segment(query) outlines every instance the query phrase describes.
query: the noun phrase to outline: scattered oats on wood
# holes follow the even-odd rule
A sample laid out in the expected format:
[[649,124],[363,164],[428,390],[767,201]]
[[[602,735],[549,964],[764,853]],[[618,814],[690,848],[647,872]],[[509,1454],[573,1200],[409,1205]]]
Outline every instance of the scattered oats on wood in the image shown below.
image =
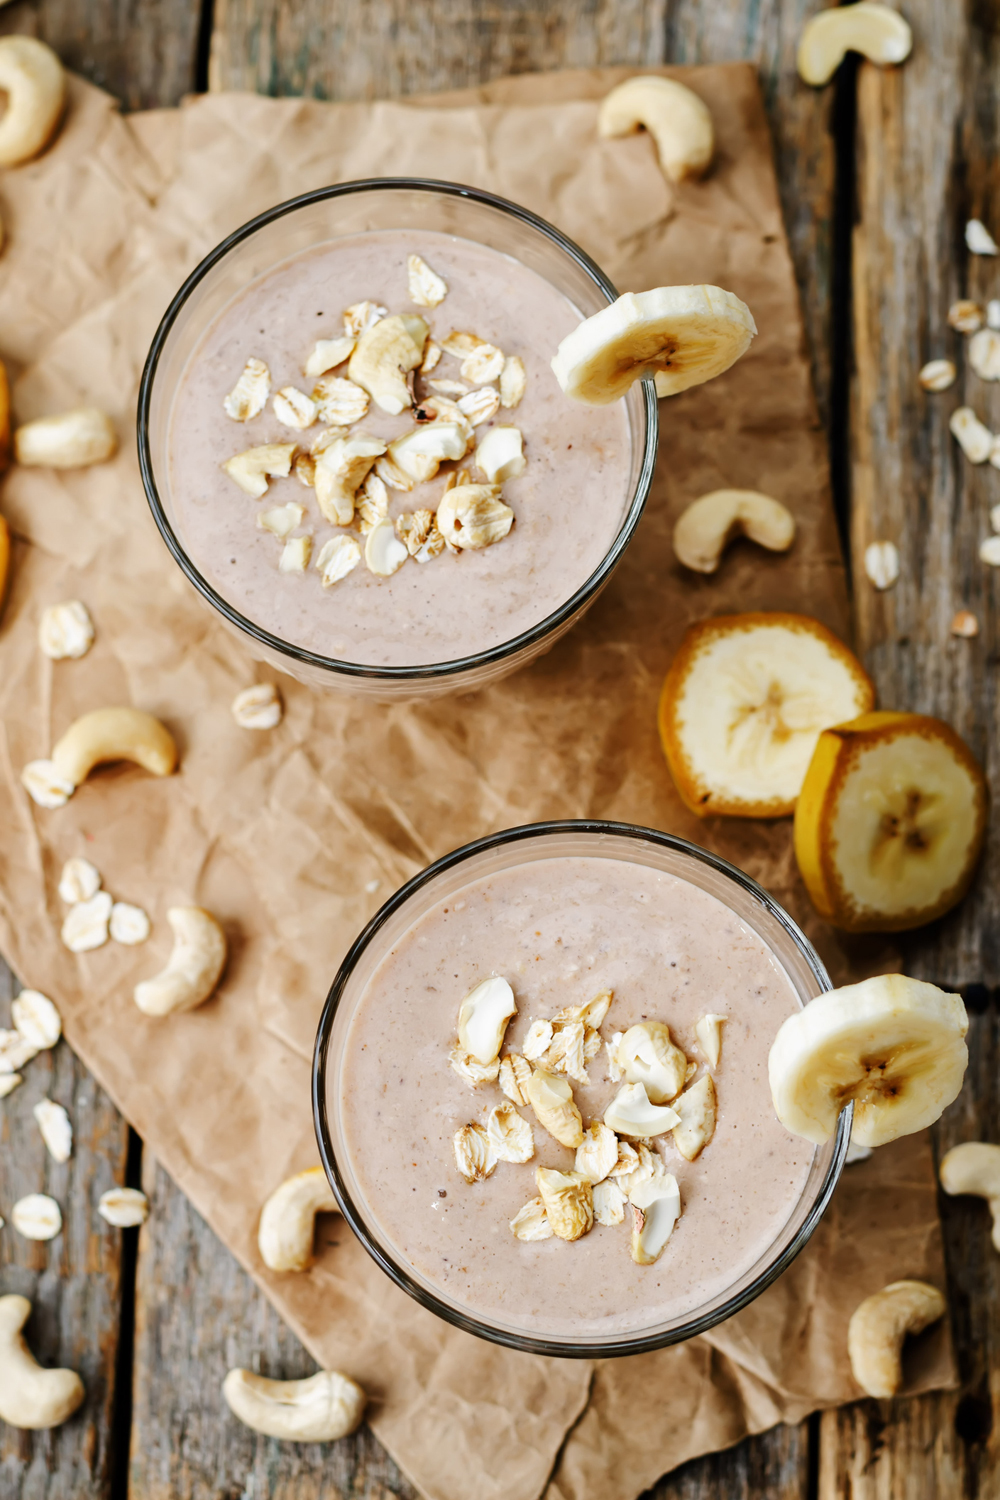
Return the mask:
[[57,1237],[62,1227],[62,1218],[59,1206],[50,1196],[43,1194],[29,1194],[15,1203],[10,1217],[15,1229],[25,1238],[40,1241],[47,1241]]
[[940,392],[950,388],[956,378],[956,368],[953,362],[947,359],[937,359],[928,362],[919,370],[918,381],[922,388],[930,392]]
[[[287,538],[302,522],[306,512],[303,506],[293,502],[280,505],[258,513],[256,520],[256,526],[283,540]],[[309,455],[300,455],[296,460],[296,469],[301,459],[312,465],[314,461]]]
[[510,1053],[499,1061],[499,1085],[503,1093],[515,1104],[523,1106],[528,1104],[526,1087],[532,1071],[530,1065],[522,1055],[515,1053]]
[[973,218],[967,222],[965,230],[965,239],[967,247],[974,254],[985,256],[994,256],[1000,253],[1000,248],[981,220]]
[[293,429],[303,431],[314,424],[317,418],[317,402],[293,386],[285,386],[274,396],[272,407],[275,417],[281,424]]
[[133,904],[122,902],[115,902],[112,906],[109,925],[110,938],[123,946],[135,946],[147,941],[151,930],[150,918],[144,909]]
[[57,891],[64,902],[71,905],[89,899],[99,891],[102,883],[100,873],[90,861],[82,857],[73,857],[64,863]]
[[947,320],[950,326],[963,333],[970,334],[975,332],[982,326],[983,318],[983,308],[977,303],[969,299],[960,299],[951,305],[948,311]]
[[1000,567],[1000,535],[992,535],[981,543],[979,550],[980,559],[985,563],[993,567]]
[[340,338],[317,341],[304,367],[304,374],[308,377],[318,377],[346,362],[355,348],[356,338],[344,336]]
[[448,292],[447,284],[419,255],[410,254],[407,261],[409,297],[416,305],[426,307],[436,307],[443,301]]
[[609,1227],[622,1223],[624,1219],[626,1199],[617,1183],[609,1179],[595,1184],[593,1188],[593,1204],[594,1218],[597,1223]]
[[302,573],[306,571],[310,560],[312,545],[312,539],[311,534],[296,538],[290,538],[285,544],[278,565],[279,573]]
[[528,1242],[541,1241],[553,1237],[553,1230],[548,1218],[541,1196],[530,1199],[510,1222],[510,1228],[518,1239]]
[[37,806],[51,810],[64,806],[75,790],[75,784],[62,774],[51,759],[39,759],[26,764],[20,774],[21,783]]
[[234,719],[239,727],[252,730],[268,730],[277,726],[281,721],[283,714],[283,702],[276,686],[270,683],[259,683],[240,691],[232,701],[231,710]]
[[524,364],[517,355],[507,357],[504,363],[499,382],[500,404],[505,408],[514,408],[519,404],[526,391],[526,374]]
[[16,1029],[5,1030],[0,1028],[0,1075],[14,1074],[42,1050],[29,1041]]
[[975,373],[985,380],[994,381],[1000,379],[1000,333],[988,327],[976,333],[970,338],[967,351],[969,363]]
[[15,1029],[24,1040],[37,1051],[46,1050],[55,1046],[62,1033],[61,1018],[56,1006],[47,996],[35,990],[25,989],[12,1001],[12,1018]]
[[247,361],[244,369],[231,392],[224,399],[223,404],[226,414],[235,421],[245,422],[259,415],[266,403],[270,388],[270,374],[267,364],[252,356]]
[[354,538],[338,535],[325,542],[316,559],[314,567],[320,572],[322,587],[327,588],[333,586],[347,576],[361,561],[361,547]]
[[149,1204],[146,1195],[138,1189],[124,1187],[115,1187],[103,1193],[98,1201],[98,1213],[110,1225],[121,1228],[137,1227],[145,1222],[149,1214]]
[[[23,1076],[19,1073],[14,1072],[12,1073],[0,1073],[0,1099],[7,1097],[17,1087],[23,1082]],[[2,1220],[0,1220],[0,1227],[2,1227]]]
[[62,943],[72,952],[79,953],[93,950],[107,943],[110,916],[113,903],[111,895],[105,891],[100,891],[88,901],[78,903],[71,907],[62,925],[61,934]]
[[531,1159],[534,1155],[535,1148],[532,1129],[529,1122],[520,1115],[512,1102],[491,1109],[487,1122],[487,1136],[492,1154],[500,1160],[521,1164]]
[[584,1135],[583,1143],[576,1149],[575,1170],[595,1184],[602,1182],[618,1164],[619,1152],[619,1142],[614,1132],[600,1120],[594,1120]]
[[319,379],[313,390],[313,395],[320,418],[325,423],[347,427],[362,419],[368,411],[369,399],[367,391],[348,378],[327,374]]
[[993,434],[976,416],[970,407],[965,406],[958,408],[953,412],[949,421],[950,430],[970,462],[977,464],[981,463],[991,456],[994,442]]
[[992,299],[987,303],[986,310],[986,323],[989,328],[1000,330],[1000,299]]
[[369,300],[350,305],[344,310],[343,319],[346,337],[356,340],[371,327],[387,315],[387,309]]
[[457,403],[460,409],[474,428],[495,415],[500,406],[499,392],[494,387],[485,386],[471,392],[467,395],[461,397]]
[[33,1107],[33,1113],[46,1147],[53,1159],[60,1164],[67,1162],[72,1154],[73,1138],[72,1126],[67,1112],[64,1107],[44,1097]]
[[495,1081],[498,1077],[500,1069],[499,1058],[483,1065],[470,1053],[466,1052],[459,1044],[449,1051],[448,1059],[451,1067],[469,1085],[475,1087],[482,1083]]
[[867,576],[877,589],[884,590],[891,588],[899,578],[899,554],[894,544],[888,541],[872,542],[864,551],[864,569]]
[[86,655],[94,641],[95,633],[93,624],[87,608],[81,601],[73,600],[48,607],[42,613],[39,624],[39,646],[44,655],[52,660],[79,659]]
[[966,638],[973,638],[979,634],[979,624],[976,615],[967,610],[959,610],[954,616],[951,623],[950,630],[953,635]]
[[492,1152],[486,1131],[481,1124],[469,1124],[460,1128],[455,1134],[453,1141],[456,1163],[460,1172],[469,1184],[484,1180],[490,1176],[495,1168],[496,1159]]

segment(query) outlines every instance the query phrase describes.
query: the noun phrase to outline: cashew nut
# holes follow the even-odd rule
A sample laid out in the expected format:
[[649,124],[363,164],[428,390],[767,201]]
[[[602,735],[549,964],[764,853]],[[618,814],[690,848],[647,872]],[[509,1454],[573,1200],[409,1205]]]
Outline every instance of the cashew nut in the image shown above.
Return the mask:
[[654,138],[662,171],[674,183],[703,176],[711,162],[714,150],[714,131],[711,113],[700,97],[675,80],[654,76],[644,76],[631,79],[611,90],[601,104],[598,117],[598,131],[601,137],[620,137],[645,127]]
[[948,1195],[974,1195],[986,1199],[993,1219],[992,1241],[996,1249],[1000,1250],[1000,1146],[978,1142],[967,1142],[952,1148],[941,1161],[939,1173],[942,1188]]
[[57,55],[44,43],[28,36],[8,36],[0,39],[0,89],[7,93],[7,107],[0,120],[0,166],[14,166],[38,154],[51,138],[62,114],[65,96],[65,74]]
[[175,768],[177,760],[176,745],[171,735],[162,723],[150,714],[137,709],[125,707],[94,710],[78,718],[59,740],[52,752],[52,762],[58,774],[78,788],[97,764],[129,759],[158,777],[169,775]]
[[673,540],[675,554],[683,565],[695,571],[708,574],[717,570],[726,546],[733,537],[741,533],[753,541],[773,551],[785,551],[791,546],[795,533],[795,519],[784,505],[768,496],[756,491],[725,489],[708,493],[693,501],[680,516],[675,526]]
[[0,1296],[0,1418],[16,1428],[37,1430],[55,1427],[67,1420],[84,1400],[85,1391],[80,1376],[68,1369],[47,1369],[37,1363],[27,1346],[21,1331],[31,1312],[31,1304],[27,1298],[17,1295]]
[[17,428],[14,434],[15,458],[21,466],[41,466],[63,469],[79,468],[103,462],[111,458],[117,450],[117,437],[111,419],[99,409],[87,407],[36,419]]
[[229,1370],[222,1387],[223,1396],[234,1415],[251,1428],[269,1436],[300,1442],[321,1442],[337,1440],[352,1433],[360,1423],[366,1402],[363,1389],[349,1378],[335,1372],[321,1370],[308,1379],[288,1381],[268,1379],[241,1368]]
[[866,1299],[857,1307],[850,1320],[848,1334],[848,1352],[855,1381],[872,1397],[889,1397],[895,1394],[902,1382],[901,1352],[906,1335],[918,1333],[942,1317],[946,1310],[945,1298],[939,1290],[923,1282],[903,1280],[891,1284]]
[[269,1268],[276,1271],[304,1271],[311,1265],[316,1214],[340,1211],[322,1168],[316,1167],[301,1172],[284,1181],[268,1198],[261,1212],[258,1235],[258,1245],[262,1259]]
[[227,945],[222,927],[212,914],[201,907],[173,907],[166,913],[175,939],[169,962],[159,974],[138,984],[134,991],[135,1004],[146,1014],[157,1017],[193,1009],[208,999],[219,981],[227,956]]
[[912,50],[912,33],[905,19],[896,11],[880,4],[862,0],[859,4],[822,10],[807,23],[803,31],[797,55],[797,65],[800,76],[807,84],[819,86],[828,82],[849,50],[861,53],[872,62],[882,66],[902,63]]

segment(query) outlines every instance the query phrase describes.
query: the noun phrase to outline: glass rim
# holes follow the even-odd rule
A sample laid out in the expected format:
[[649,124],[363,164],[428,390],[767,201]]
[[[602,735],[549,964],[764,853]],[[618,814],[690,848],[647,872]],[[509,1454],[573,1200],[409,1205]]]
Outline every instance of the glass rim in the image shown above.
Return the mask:
[[649,1352],[696,1337],[745,1308],[780,1277],[808,1242],[827,1208],[846,1159],[853,1119],[853,1102],[840,1112],[832,1157],[812,1205],[789,1244],[746,1285],[713,1310],[691,1318],[674,1329],[640,1334],[611,1342],[595,1338],[571,1343],[496,1327],[450,1306],[418,1282],[373,1238],[345,1186],[333,1151],[326,1101],[327,1057],[334,1018],[345,988],[361,956],[386,923],[417,892],[440,875],[480,853],[510,844],[561,833],[612,835],[655,844],[689,856],[728,877],[763,904],[796,944],[824,993],[833,988],[823,962],[797,923],[763,887],[727,860],[678,836],[634,824],[590,819],[533,822],[476,839],[439,858],[400,887],[372,917],[350,947],[329,990],[319,1022],[312,1066],[312,1100],[314,1127],[322,1165],[343,1217],[366,1251],[393,1282],[425,1308],[465,1332],[518,1351],[564,1358],[614,1358]]
[[137,440],[140,474],[153,519],[169,552],[192,586],[237,630],[297,664],[317,667],[335,675],[389,682],[439,680],[502,663],[544,640],[593,600],[619,562],[639,523],[652,482],[658,442],[658,411],[654,380],[641,381],[646,430],[642,466],[622,525],[602,561],[572,596],[540,621],[512,639],[478,653],[443,662],[409,666],[374,666],[330,657],[281,639],[239,612],[213,588],[184,549],[167,516],[156,485],[149,439],[150,405],[159,362],[178,316],[201,281],[234,249],[264,227],[306,206],[351,194],[375,191],[418,191],[471,201],[513,216],[550,240],[584,272],[612,304],[620,293],[591,257],[567,236],[532,211],[492,193],[458,183],[424,178],[382,177],[330,185],[295,196],[260,213],[226,236],[187,276],[160,321],[143,368],[137,410]]

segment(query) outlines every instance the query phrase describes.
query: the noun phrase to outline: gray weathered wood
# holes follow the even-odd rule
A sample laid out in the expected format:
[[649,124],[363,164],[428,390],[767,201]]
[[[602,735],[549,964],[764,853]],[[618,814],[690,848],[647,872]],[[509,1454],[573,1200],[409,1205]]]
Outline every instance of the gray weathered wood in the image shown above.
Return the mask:
[[809,1460],[810,1430],[808,1422],[795,1427],[782,1426],[730,1449],[687,1464],[665,1477],[641,1500],[723,1500],[810,1500],[810,1477]]
[[[53,1050],[41,1053],[23,1068],[24,1082],[0,1104],[0,1213],[7,1222],[0,1232],[3,1266],[0,1275],[0,1292],[26,1295],[34,1305],[27,1333],[30,1346],[41,1364],[73,1367],[81,1375],[88,1393],[84,1405],[65,1425],[49,1432],[21,1432],[0,1424],[0,1494],[40,1500],[99,1500],[109,1494],[113,1470],[112,1427],[121,1284],[121,1232],[106,1225],[96,1212],[100,1193],[124,1180],[128,1129],[108,1099],[62,1041]],[[60,1205],[63,1216],[62,1234],[46,1244],[25,1240],[11,1226],[11,1207],[20,1197],[37,1192],[49,1193]],[[46,1096],[65,1106],[75,1129],[74,1153],[68,1164],[58,1165],[48,1155],[32,1113],[33,1105]],[[0,1025],[10,1026],[10,999],[16,987],[4,965],[0,977]]]

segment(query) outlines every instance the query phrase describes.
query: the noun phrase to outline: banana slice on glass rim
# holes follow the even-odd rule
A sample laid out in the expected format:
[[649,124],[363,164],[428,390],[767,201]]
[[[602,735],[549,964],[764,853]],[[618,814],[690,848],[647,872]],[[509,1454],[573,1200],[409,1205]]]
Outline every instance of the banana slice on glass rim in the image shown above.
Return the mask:
[[934,1123],[959,1094],[968,1062],[966,1009],[960,996],[903,975],[890,974],[822,994],[782,1023],[769,1054],[768,1071],[773,1104],[779,1119],[790,1132],[820,1145],[833,1137],[841,1110],[854,1102],[852,1141],[857,1146],[877,1147]]
[[822,730],[872,708],[875,690],[862,665],[833,633],[811,617],[781,612],[750,612],[702,620],[689,628],[665,679],[659,706],[659,730],[668,765],[682,799],[696,814],[773,818],[791,814]]
[[671,395],[711,379],[727,370],[745,353],[758,329],[748,308],[736,295],[712,285],[661,287],[640,293],[628,293],[579,324],[560,344],[551,364],[562,389],[572,399],[588,405],[608,405],[623,396],[635,380],[655,377],[658,396]]

